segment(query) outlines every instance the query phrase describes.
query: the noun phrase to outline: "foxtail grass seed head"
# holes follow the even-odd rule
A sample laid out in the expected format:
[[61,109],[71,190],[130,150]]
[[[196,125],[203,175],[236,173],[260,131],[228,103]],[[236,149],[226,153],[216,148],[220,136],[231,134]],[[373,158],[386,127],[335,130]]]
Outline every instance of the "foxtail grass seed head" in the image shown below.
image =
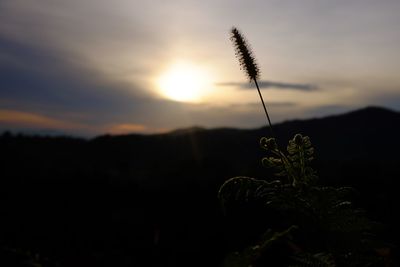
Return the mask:
[[246,40],[237,28],[233,27],[231,30],[231,40],[235,49],[235,53],[240,63],[241,69],[243,69],[250,80],[256,80],[259,76],[259,69],[255,61],[255,59],[249,46],[246,41]]
[[230,38],[233,43],[235,49],[235,53],[238,58],[240,63],[241,69],[245,70],[245,71],[251,83],[252,79],[255,84],[265,113],[270,130],[272,136],[274,136],[272,128],[272,124],[265,104],[259,87],[257,81],[259,74],[259,69],[256,63],[253,55],[245,39],[242,35],[237,28],[233,27],[231,30],[231,38]]

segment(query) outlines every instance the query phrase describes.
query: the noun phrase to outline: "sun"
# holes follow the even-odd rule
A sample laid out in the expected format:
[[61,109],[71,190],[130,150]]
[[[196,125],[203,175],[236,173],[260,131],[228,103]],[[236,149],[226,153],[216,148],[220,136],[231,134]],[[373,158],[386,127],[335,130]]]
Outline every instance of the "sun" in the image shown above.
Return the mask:
[[170,67],[167,71],[160,76],[158,80],[158,86],[161,94],[165,97],[172,100],[183,102],[197,102],[201,101],[203,97],[209,88],[209,76],[205,70],[193,64],[187,63],[176,63]]

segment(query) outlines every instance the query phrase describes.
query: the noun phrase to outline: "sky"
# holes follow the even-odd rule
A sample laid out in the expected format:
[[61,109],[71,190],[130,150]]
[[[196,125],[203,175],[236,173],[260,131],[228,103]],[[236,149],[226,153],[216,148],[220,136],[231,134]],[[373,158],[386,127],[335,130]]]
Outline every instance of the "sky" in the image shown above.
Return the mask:
[[241,70],[229,37],[231,28],[236,26],[249,42],[261,72],[260,84],[273,124],[287,120],[327,116],[367,106],[381,106],[400,111],[400,0],[256,0],[252,1],[224,0],[183,1],[87,0],[0,0],[0,130],[69,134],[80,136],[137,133],[147,134],[167,132],[179,128],[198,126],[209,128],[223,127],[256,128],[265,125],[265,117],[255,87]]

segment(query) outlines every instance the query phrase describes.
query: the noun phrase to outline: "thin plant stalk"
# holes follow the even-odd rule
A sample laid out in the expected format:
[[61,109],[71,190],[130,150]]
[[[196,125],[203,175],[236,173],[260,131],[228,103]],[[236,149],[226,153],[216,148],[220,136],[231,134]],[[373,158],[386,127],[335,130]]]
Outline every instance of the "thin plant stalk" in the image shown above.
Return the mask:
[[253,78],[255,79],[253,79],[257,89],[261,102],[263,106],[264,111],[267,118],[267,120],[270,130],[272,138],[273,137],[275,137],[273,130],[272,124],[266,107],[265,103],[263,99],[263,97],[259,88],[259,86],[257,80],[257,79]]
[[244,70],[250,81],[253,80],[255,84],[260,98],[262,103],[265,114],[267,118],[267,126],[269,126],[272,137],[274,137],[274,135],[270,118],[264,101],[258,84],[257,79],[259,76],[259,69],[256,63],[252,52],[249,47],[246,40],[237,28],[233,27],[231,31],[231,41],[232,41],[236,51],[236,56],[238,57],[241,68]]

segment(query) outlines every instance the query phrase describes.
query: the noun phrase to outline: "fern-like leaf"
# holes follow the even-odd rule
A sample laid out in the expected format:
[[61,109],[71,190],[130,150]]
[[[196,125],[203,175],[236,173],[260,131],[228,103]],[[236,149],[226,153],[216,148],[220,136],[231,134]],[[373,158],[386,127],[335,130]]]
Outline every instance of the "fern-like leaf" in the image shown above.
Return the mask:
[[320,253],[314,254],[306,253],[302,253],[292,257],[292,261],[296,262],[288,267],[335,267],[338,265],[336,265],[332,254],[328,253]]

